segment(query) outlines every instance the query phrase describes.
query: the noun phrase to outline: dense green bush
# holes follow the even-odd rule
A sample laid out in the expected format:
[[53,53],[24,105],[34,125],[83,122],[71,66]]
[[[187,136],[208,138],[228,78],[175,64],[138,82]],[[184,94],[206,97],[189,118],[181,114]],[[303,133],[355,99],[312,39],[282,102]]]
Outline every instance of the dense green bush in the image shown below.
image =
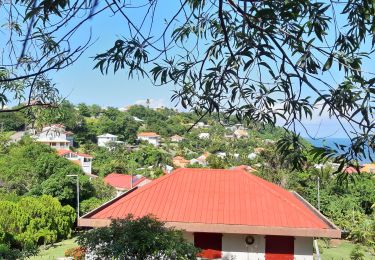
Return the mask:
[[361,247],[359,246],[361,245],[356,245],[350,254],[350,259],[353,260],[365,260],[365,256],[363,251]]
[[[20,249],[26,251],[41,244],[49,244],[71,236],[72,229],[76,214],[71,206],[62,206],[58,200],[50,196],[44,195],[40,197],[23,197],[16,201],[0,201],[0,244],[9,245],[12,250]],[[5,248],[3,251],[6,252]]]

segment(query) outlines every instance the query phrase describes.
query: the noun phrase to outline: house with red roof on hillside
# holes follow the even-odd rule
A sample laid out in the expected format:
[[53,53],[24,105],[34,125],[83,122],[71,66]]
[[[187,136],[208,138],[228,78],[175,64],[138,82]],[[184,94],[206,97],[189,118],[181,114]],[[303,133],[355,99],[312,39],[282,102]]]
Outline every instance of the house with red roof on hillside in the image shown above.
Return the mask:
[[185,238],[197,247],[202,249],[200,256],[209,259],[234,259],[239,260],[260,259],[273,260],[280,259],[313,260],[313,239],[321,237],[330,238],[340,238],[342,232],[331,222],[297,193],[288,191],[274,184],[241,170],[205,169],[180,168],[167,175],[161,177],[142,187],[136,187],[81,217],[79,221],[79,226],[86,227],[100,227],[109,225],[112,220],[125,218],[130,214],[136,217],[140,217],[151,214],[170,227],[182,230]]
[[116,173],[110,173],[104,178],[104,182],[109,185],[113,187],[117,190],[117,194],[119,195],[126,191],[130,190],[135,187],[140,187],[152,181],[141,175],[131,175]]
[[159,146],[160,144],[160,135],[154,132],[141,132],[137,134],[137,139],[140,141],[145,141],[155,146]]
[[190,165],[190,161],[181,156],[175,156],[172,160],[174,166],[183,168],[187,166],[189,163]]
[[180,142],[184,140],[184,137],[178,135],[174,135],[170,137],[171,141],[172,142],[176,142],[176,143]]
[[75,163],[80,166],[84,173],[91,176],[92,177],[97,177],[96,175],[92,175],[92,162],[93,156],[92,156],[88,154],[74,152],[70,150],[64,149],[60,149],[56,151],[60,157],[63,157]]

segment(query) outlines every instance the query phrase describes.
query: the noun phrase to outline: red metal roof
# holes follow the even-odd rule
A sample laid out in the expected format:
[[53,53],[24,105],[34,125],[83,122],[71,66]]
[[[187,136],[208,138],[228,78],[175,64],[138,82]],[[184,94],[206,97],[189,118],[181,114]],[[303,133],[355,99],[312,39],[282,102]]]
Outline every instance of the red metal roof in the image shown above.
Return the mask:
[[120,189],[129,190],[132,188],[131,185],[131,181],[132,177],[133,177],[133,187],[135,187],[140,183],[145,180],[147,179],[144,177],[137,178],[136,176],[126,175],[128,174],[111,173],[104,178],[104,182],[113,187]]
[[82,157],[89,158],[93,158],[93,156],[88,154],[80,153],[76,153],[77,155]]
[[333,228],[320,217],[312,209],[290,192],[272,183],[266,181],[258,177],[240,170],[202,169],[194,169],[180,168],[171,173],[153,181],[153,182],[103,206],[86,217],[90,219],[111,219],[124,218],[130,213],[136,217],[140,217],[149,214],[154,214],[160,221],[173,222],[215,224],[238,225],[270,227],[325,229]]
[[141,132],[136,136],[143,137],[158,137],[161,135],[156,134],[158,133],[152,132]]
[[59,156],[63,156],[67,154],[71,153],[78,156],[88,158],[92,158],[94,157],[88,154],[81,153],[77,153],[70,150],[64,149],[60,149],[58,150],[57,151],[57,152]]
[[345,174],[346,173],[351,174],[355,173],[359,173],[359,171],[354,167],[350,166],[344,169]]
[[75,153],[71,151],[66,149],[59,149],[57,152],[59,156],[61,156],[71,153]]

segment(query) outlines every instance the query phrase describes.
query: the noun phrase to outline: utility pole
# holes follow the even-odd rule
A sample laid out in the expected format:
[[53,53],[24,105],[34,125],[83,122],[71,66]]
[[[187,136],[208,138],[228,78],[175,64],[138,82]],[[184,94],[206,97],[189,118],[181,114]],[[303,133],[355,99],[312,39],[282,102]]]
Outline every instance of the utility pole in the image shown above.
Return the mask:
[[71,175],[67,175],[67,177],[76,177],[76,186],[77,202],[77,226],[78,224],[78,223],[80,215],[79,210],[80,210],[79,207],[79,200],[80,196],[79,191],[79,176],[75,174]]

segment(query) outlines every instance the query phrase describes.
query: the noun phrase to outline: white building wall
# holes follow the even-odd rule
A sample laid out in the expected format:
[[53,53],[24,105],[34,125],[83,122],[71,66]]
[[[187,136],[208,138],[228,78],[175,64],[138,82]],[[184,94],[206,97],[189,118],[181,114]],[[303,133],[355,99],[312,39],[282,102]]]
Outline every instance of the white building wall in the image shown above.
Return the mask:
[[97,140],[97,145],[100,147],[105,147],[105,146],[107,139],[105,138],[98,137]]
[[109,142],[115,142],[117,141],[117,137],[97,137],[97,142],[98,146],[102,147],[106,147]]
[[139,135],[138,140],[145,141],[155,146],[159,146],[160,144],[160,137],[152,137],[144,136],[140,136]]
[[56,140],[54,139],[66,140],[66,137],[65,130],[61,128],[45,127],[42,131],[38,136],[38,139],[43,140]]
[[294,259],[297,260],[313,260],[313,238],[305,237],[295,237],[294,244]]
[[91,160],[90,162],[83,162],[82,160],[81,165],[81,167],[84,173],[89,174],[93,173],[92,172],[92,164]]
[[79,162],[80,160],[81,168],[82,169],[84,173],[89,174],[93,173],[92,172],[92,160],[91,158],[87,158],[88,160],[87,162],[83,161],[86,159],[84,157],[80,156],[78,156]]
[[[245,239],[247,235],[233,234],[223,234],[222,241],[222,260],[265,260],[265,236],[261,235],[252,235],[256,241],[251,245],[246,245]],[[313,239],[304,237],[295,237],[294,244],[294,260],[313,260]],[[188,242],[194,243],[194,237],[193,233],[185,232],[184,231],[183,236]]]
[[50,146],[50,147],[58,150],[61,149],[69,149],[69,143],[61,142],[52,141],[50,142],[41,142],[43,143]]
[[194,244],[194,234],[189,232],[183,232],[183,238],[187,241],[193,244]]
[[231,234],[223,234],[222,243],[222,260],[265,260],[265,240],[264,236],[256,235],[252,235],[256,241],[251,245],[246,245],[245,239],[247,235]]

